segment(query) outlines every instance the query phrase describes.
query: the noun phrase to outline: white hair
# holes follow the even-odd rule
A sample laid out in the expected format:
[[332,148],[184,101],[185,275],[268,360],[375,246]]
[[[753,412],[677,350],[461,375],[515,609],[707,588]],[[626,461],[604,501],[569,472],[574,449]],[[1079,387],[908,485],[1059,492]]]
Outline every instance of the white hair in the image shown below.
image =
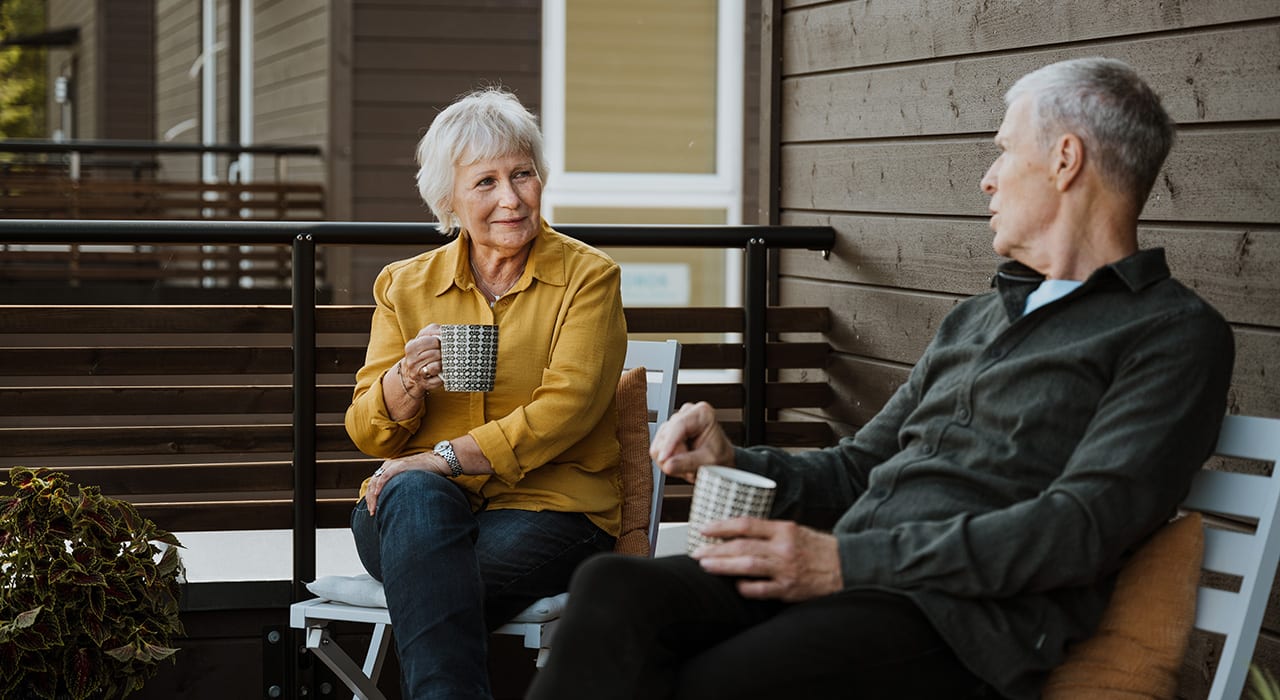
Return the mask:
[[416,147],[416,160],[419,166],[416,181],[420,196],[435,216],[442,232],[448,233],[462,224],[451,208],[455,166],[513,154],[531,157],[538,177],[545,184],[548,170],[545,159],[542,136],[535,118],[514,95],[501,88],[486,88],[469,93],[456,101],[438,115]]
[[1128,64],[1114,59],[1092,57],[1063,61],[1045,66],[1022,77],[1006,92],[1005,101],[1008,106],[1023,97],[1030,98],[1041,144],[1047,147],[1063,133],[1073,133],[1081,139],[1089,156],[1095,159],[1102,177],[1116,187],[1128,193],[1139,208],[1145,202],[1174,140],[1174,125],[1154,92]]

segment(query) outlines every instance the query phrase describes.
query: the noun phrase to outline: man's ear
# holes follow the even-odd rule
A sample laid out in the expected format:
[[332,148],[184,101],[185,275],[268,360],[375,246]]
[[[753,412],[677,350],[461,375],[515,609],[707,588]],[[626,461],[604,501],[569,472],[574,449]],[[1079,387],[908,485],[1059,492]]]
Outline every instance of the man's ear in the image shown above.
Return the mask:
[[1054,145],[1052,152],[1053,163],[1052,171],[1056,187],[1060,192],[1066,191],[1081,173],[1084,167],[1085,152],[1082,140],[1075,134],[1068,133],[1062,135]]

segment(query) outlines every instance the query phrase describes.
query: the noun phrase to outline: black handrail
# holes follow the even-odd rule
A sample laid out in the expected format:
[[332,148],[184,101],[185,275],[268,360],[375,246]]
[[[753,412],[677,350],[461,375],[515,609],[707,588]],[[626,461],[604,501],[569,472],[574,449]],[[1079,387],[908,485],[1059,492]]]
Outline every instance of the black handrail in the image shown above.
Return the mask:
[[[316,407],[315,394],[316,304],[315,245],[441,244],[451,240],[432,224],[376,222],[267,222],[84,220],[0,220],[0,244],[212,244],[290,245],[292,252],[292,279],[294,394],[294,453],[293,600],[302,599],[302,582],[315,578],[315,502]],[[766,311],[769,249],[804,249],[830,251],[836,239],[831,226],[788,226],[602,225],[558,224],[556,230],[595,246],[698,248],[739,248],[746,251],[744,277],[744,444],[757,444],[764,438]]]

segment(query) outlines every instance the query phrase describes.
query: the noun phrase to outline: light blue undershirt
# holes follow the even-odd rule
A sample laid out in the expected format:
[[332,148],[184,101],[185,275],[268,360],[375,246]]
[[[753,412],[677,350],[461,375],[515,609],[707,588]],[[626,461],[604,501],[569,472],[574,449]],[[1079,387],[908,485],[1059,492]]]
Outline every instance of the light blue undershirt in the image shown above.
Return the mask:
[[1047,279],[1042,282],[1040,286],[1027,297],[1024,310],[1025,315],[1040,307],[1055,301],[1068,294],[1080,286],[1083,282],[1074,280]]

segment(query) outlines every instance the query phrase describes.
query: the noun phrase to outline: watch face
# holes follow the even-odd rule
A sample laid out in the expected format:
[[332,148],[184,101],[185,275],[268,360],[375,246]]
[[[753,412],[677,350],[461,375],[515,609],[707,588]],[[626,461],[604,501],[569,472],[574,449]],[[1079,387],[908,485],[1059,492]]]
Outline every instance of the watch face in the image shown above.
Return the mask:
[[433,451],[438,453],[442,452],[446,450],[452,451],[451,443],[447,440],[443,440],[434,445]]

